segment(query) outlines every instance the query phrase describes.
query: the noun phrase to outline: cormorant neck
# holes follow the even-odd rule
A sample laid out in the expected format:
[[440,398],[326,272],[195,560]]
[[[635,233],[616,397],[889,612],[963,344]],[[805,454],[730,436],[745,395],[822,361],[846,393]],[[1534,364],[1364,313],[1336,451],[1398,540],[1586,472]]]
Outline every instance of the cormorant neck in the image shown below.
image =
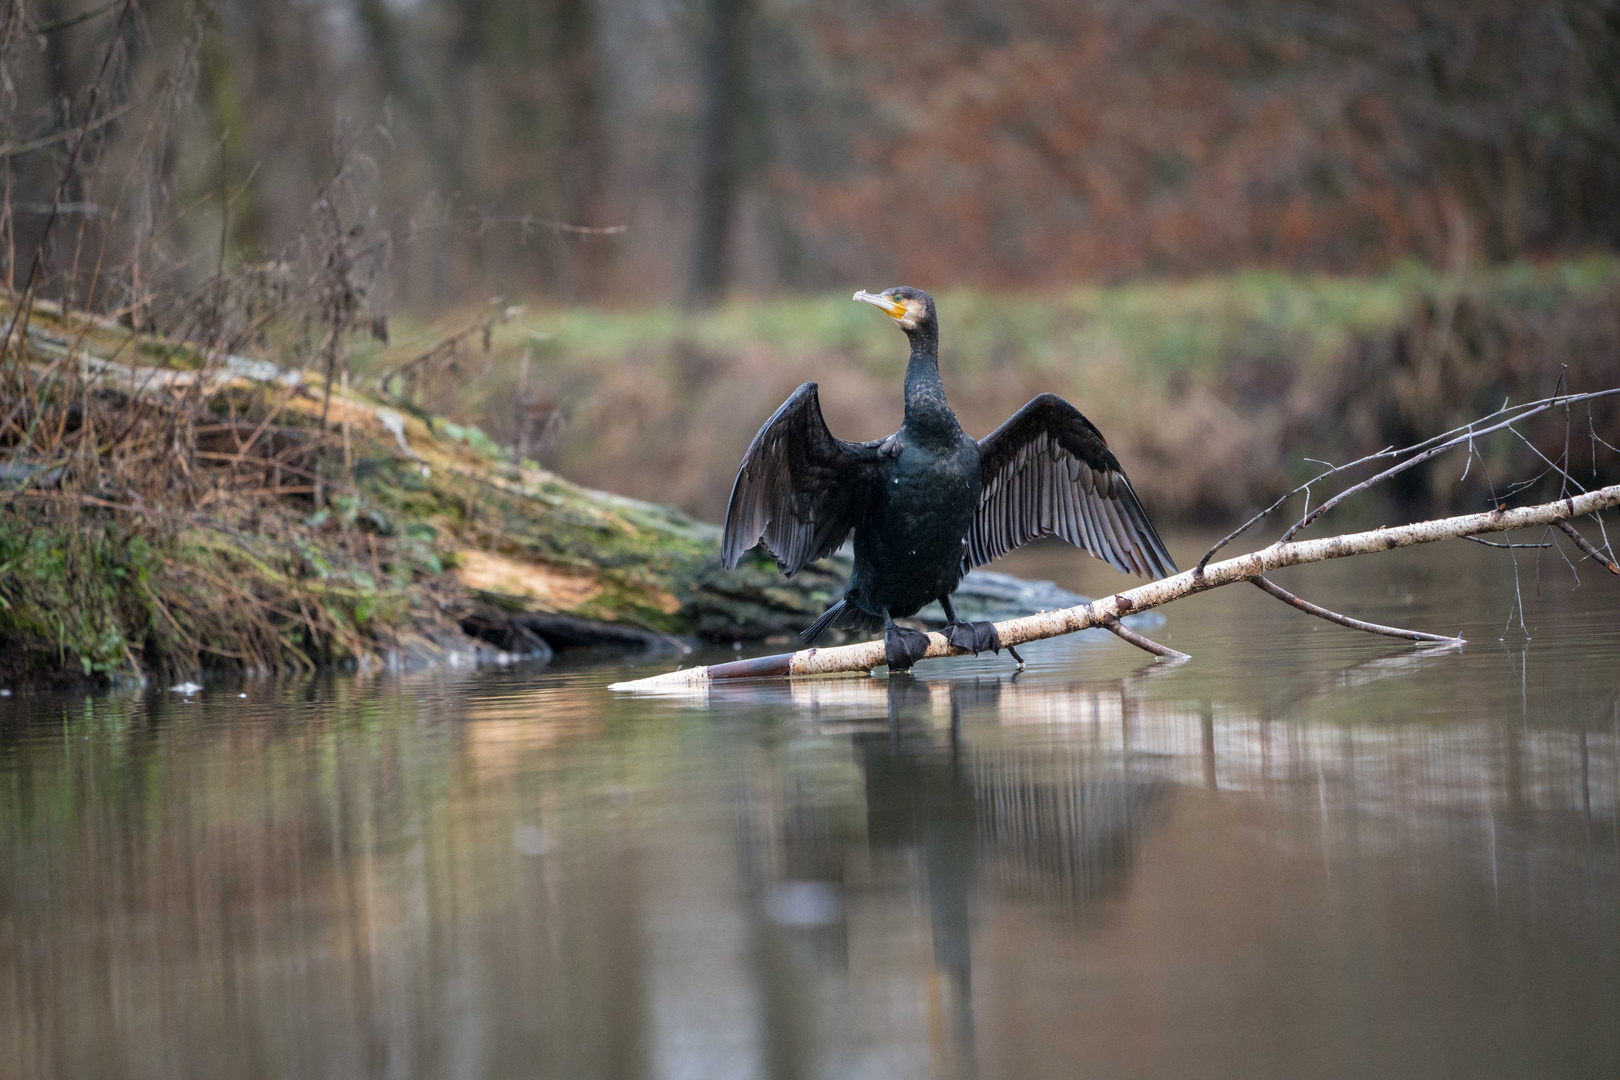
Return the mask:
[[961,433],[960,425],[947,403],[938,365],[937,330],[931,328],[920,328],[910,334],[912,349],[905,380],[905,400],[904,429],[924,441],[952,441]]

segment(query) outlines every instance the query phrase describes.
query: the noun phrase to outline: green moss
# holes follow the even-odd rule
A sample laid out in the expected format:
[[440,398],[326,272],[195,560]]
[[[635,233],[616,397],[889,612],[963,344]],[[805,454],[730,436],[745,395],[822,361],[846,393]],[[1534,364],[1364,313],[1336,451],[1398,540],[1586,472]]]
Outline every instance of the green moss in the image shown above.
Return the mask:
[[137,650],[154,628],[148,590],[157,555],[146,539],[131,536],[118,527],[59,527],[20,512],[13,506],[0,513],[0,637],[12,676],[72,672],[88,677],[132,672],[131,643]]

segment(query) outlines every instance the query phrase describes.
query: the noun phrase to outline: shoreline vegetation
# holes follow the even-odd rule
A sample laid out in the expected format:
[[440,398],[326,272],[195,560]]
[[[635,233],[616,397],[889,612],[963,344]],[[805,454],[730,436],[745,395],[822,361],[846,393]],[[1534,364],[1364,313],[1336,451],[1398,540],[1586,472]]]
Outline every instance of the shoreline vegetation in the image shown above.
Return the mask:
[[[379,669],[468,655],[544,655],[557,647],[780,638],[820,612],[842,585],[836,559],[787,581],[761,556],[728,575],[718,568],[716,527],[739,453],[759,423],[800,380],[817,379],[834,432],[852,439],[884,434],[897,422],[903,347],[843,297],[732,302],[708,313],[489,307],[415,330],[395,317],[394,345],[355,343],[346,363],[315,371],[277,367],[275,341],[259,341],[252,356],[208,350],[36,302],[17,326],[0,433],[0,677],[6,685],[182,677],[201,670]],[[1575,390],[1620,383],[1620,260],[1598,258],[1447,274],[1412,268],[1363,279],[1252,274],[1017,296],[948,291],[942,295],[947,389],[975,435],[1041,389],[1069,396],[1105,430],[1160,524],[1227,522],[1293,485],[1315,457],[1348,458],[1553,389],[1561,377]],[[1418,469],[1393,498],[1423,512],[1480,508],[1492,478],[1523,475],[1521,448],[1492,445],[1467,476]],[[1612,441],[1616,426],[1612,404],[1576,424]]]
[[[8,685],[175,676],[220,667],[262,672],[339,667],[368,669],[460,659],[549,654],[550,644],[640,646],[683,635],[767,637],[797,623],[837,585],[833,573],[813,573],[786,587],[760,566],[726,577],[710,566],[720,531],[671,509],[587,489],[512,457],[475,428],[456,425],[356,385],[328,387],[321,375],[234,356],[214,362],[193,350],[37,303],[26,330],[37,405],[20,402],[26,431],[59,427],[57,460],[7,460],[0,523],[0,668]],[[83,431],[92,413],[101,424],[127,422],[128,431],[102,437]],[[85,469],[86,443],[105,460]],[[129,460],[144,441],[152,452]]]
[[[1594,257],[1443,272],[1412,264],[1376,276],[1342,277],[1251,271],[1191,279],[1039,291],[934,290],[941,316],[941,364],[950,401],[969,433],[981,438],[1032,397],[1049,390],[1074,403],[1105,433],[1158,524],[1228,525],[1317,471],[1306,457],[1346,460],[1386,446],[1402,446],[1513,402],[1553,394],[1565,364],[1570,389],[1592,389],[1620,382],[1620,258]],[[900,424],[904,339],[842,292],[807,298],[730,302],[712,310],[685,314],[676,308],[533,309],[493,325],[490,352],[464,355],[455,379],[420,387],[423,405],[458,422],[476,424],[502,444],[519,445],[549,468],[590,486],[674,505],[703,520],[720,520],[740,454],[762,421],[802,382],[815,380],[832,433],[852,441],[886,436]],[[1450,469],[1417,470],[1390,494],[1402,511],[1432,514],[1468,510],[1490,495],[1481,470],[1460,485]],[[420,331],[400,324],[393,348],[357,355],[357,369],[380,371],[427,347],[417,344],[490,318],[465,308]],[[1506,477],[1511,446],[1486,461]],[[852,281],[853,289],[930,282]]]

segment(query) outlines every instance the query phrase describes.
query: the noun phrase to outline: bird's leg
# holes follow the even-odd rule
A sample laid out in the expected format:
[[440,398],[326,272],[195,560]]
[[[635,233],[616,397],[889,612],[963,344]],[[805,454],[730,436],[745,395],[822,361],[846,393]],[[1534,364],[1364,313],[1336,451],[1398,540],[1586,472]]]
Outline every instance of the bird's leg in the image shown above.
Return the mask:
[[907,670],[917,661],[923,658],[929,646],[928,634],[919,631],[899,626],[885,608],[884,613],[884,638],[886,661],[891,672]]
[[972,623],[962,621],[957,617],[949,595],[939,597],[939,601],[947,619],[943,632],[953,646],[970,650],[976,655],[983,651],[999,652],[1003,646],[994,623],[989,621]]

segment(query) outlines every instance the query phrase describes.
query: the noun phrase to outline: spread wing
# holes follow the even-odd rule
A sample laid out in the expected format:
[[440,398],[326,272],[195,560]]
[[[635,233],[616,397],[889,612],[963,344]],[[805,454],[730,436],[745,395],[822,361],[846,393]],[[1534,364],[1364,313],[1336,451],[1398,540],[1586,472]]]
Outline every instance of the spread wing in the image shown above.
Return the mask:
[[859,522],[866,509],[872,480],[880,468],[879,443],[851,443],[836,439],[830,433],[821,412],[816,382],[801,385],[760,429],[745,454],[730,497],[722,540],[722,561],[727,570],[734,569],[743,554],[762,540],[789,577],[806,565],[837,550]]
[[1174,564],[1121,467],[1098,430],[1076,408],[1055,395],[1042,393],[980,443],[982,490],[964,558],[964,571],[986,563],[1040,537],[1053,533],[1121,570],[1157,579],[1177,572]]

